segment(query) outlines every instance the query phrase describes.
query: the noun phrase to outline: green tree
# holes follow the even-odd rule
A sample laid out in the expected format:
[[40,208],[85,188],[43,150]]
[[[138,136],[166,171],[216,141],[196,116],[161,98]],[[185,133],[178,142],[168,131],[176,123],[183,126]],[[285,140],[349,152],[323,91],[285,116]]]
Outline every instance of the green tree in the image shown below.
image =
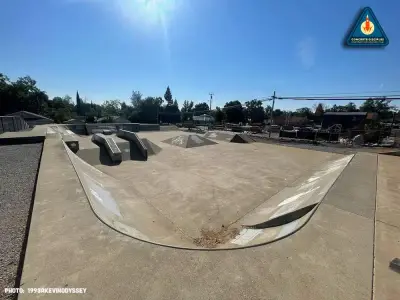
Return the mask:
[[73,105],[68,101],[68,98],[59,97],[55,97],[50,101],[48,101],[46,108],[46,116],[52,119],[57,123],[62,123],[72,118],[72,109]]
[[348,112],[357,112],[358,110],[355,104],[356,103],[350,102],[346,105],[345,106],[345,110]]
[[162,107],[160,107],[160,121],[162,121],[164,123],[172,123],[174,124],[180,122],[181,118],[181,115],[179,109],[178,103],[176,99],[172,105],[166,105]]
[[103,113],[105,117],[118,116],[120,115],[121,109],[121,104],[119,100],[108,100],[104,102],[102,106],[103,110]]
[[263,122],[265,117],[264,112],[263,105],[261,100],[253,99],[253,100],[245,102],[245,103],[247,110],[246,109],[247,115],[247,117],[249,120],[250,118],[252,123],[259,123]]
[[304,107],[302,108],[296,109],[295,114],[296,116],[303,117],[311,117],[313,114],[310,108],[308,107]]
[[393,111],[393,106],[389,105],[391,104],[391,100],[388,100],[384,98],[368,98],[360,107],[360,111],[367,112],[373,112],[378,114],[381,119],[386,119],[390,118],[393,114],[392,109]]
[[124,102],[122,102],[121,105],[121,110],[120,112],[122,117],[124,117],[126,119],[130,119],[134,112],[135,112],[135,108],[134,110],[133,106],[128,105]]
[[267,105],[265,108],[265,119],[268,120],[270,119],[272,110],[272,106],[271,105]]
[[18,111],[24,110],[40,114],[44,114],[44,110],[49,100],[47,94],[36,86],[36,81],[29,76],[21,77],[14,82],[10,81],[6,75],[0,73],[0,116]]
[[326,108],[325,111],[328,112],[357,112],[358,110],[356,106],[353,102],[349,102],[348,104],[344,105],[338,105],[334,104],[331,108]]
[[183,103],[182,107],[181,112],[191,112],[193,109],[194,105],[193,101],[191,101],[185,100]]
[[77,90],[76,97],[76,112],[78,116],[80,116],[82,112],[81,109],[81,103],[82,101],[79,95],[78,91]]
[[274,118],[275,117],[284,115],[284,111],[283,111],[280,109],[275,109],[273,113]]
[[166,100],[167,104],[168,105],[172,105],[173,103],[173,99],[171,91],[169,86],[168,86],[164,95],[164,99]]
[[142,100],[142,94],[138,91],[132,91],[132,94],[130,98],[132,106],[135,108],[138,108],[139,107]]
[[163,100],[159,97],[146,97],[142,102],[141,100],[140,106],[138,112],[138,116],[140,120],[140,122],[147,123],[157,123],[159,122],[158,117],[159,119],[160,106]]
[[209,111],[209,105],[205,102],[201,103],[199,103],[195,105],[193,110],[195,114],[196,115],[207,114]]
[[224,111],[226,115],[227,121],[227,122],[234,123],[244,122],[245,117],[244,114],[242,105],[240,101],[236,100],[235,101],[231,101],[226,103],[224,107]]
[[216,107],[215,116],[214,116],[216,124],[217,123],[223,123],[221,122],[225,119],[225,115],[224,113],[221,109],[220,107]]
[[318,116],[318,117],[323,115],[325,110],[324,107],[323,103],[318,103],[318,104],[315,109],[315,115]]
[[93,108],[92,107],[88,113],[87,113],[85,118],[85,122],[90,123],[95,123],[96,121],[97,113],[95,109]]

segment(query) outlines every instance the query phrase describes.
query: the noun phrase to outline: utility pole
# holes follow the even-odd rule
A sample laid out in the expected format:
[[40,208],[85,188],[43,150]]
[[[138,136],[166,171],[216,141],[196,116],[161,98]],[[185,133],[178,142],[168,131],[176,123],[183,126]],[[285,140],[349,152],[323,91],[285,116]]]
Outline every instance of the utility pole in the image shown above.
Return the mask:
[[271,136],[271,127],[273,123],[273,115],[274,107],[276,96],[276,92],[274,91],[272,98],[272,107],[270,115],[270,124],[269,135],[269,139]]
[[211,112],[211,105],[214,93],[209,93],[210,97],[210,103],[209,108]]

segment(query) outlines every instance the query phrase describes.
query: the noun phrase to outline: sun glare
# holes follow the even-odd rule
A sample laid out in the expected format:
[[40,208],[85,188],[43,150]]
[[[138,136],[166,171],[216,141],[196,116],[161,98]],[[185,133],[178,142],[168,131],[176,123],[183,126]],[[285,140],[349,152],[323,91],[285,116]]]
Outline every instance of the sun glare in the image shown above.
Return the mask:
[[172,13],[176,8],[176,0],[116,0],[117,5],[119,10],[123,15],[125,17],[133,21],[155,25],[158,25],[163,23],[168,19],[172,17]]

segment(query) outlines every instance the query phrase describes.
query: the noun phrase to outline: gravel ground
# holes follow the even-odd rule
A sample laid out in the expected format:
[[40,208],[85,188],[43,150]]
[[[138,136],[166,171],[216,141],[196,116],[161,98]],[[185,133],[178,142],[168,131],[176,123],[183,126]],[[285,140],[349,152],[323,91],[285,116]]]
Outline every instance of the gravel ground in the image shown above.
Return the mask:
[[16,299],[16,295],[4,294],[4,288],[8,287],[12,288],[19,284],[19,280],[26,244],[26,227],[30,212],[31,204],[38,168],[39,161],[42,149],[42,144],[36,144],[14,145],[0,146],[0,299]]

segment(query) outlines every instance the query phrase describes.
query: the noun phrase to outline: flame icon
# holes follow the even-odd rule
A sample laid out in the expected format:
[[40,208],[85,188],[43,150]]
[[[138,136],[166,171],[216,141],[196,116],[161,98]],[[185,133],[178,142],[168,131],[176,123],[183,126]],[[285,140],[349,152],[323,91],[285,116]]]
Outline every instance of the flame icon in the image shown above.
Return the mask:
[[363,34],[368,35],[372,34],[374,31],[375,27],[372,21],[369,20],[369,16],[367,14],[365,20],[361,25],[361,30]]

